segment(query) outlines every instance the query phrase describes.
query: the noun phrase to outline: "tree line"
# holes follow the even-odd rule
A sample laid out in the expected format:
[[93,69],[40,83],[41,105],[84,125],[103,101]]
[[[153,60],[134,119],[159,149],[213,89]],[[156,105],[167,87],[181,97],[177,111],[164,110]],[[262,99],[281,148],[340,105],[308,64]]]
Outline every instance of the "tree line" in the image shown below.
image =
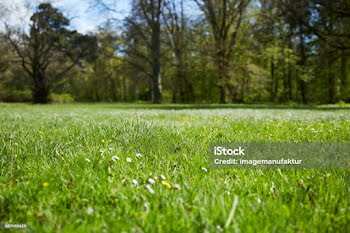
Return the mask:
[[[94,32],[84,35],[70,28],[68,19],[60,10],[55,8],[49,3],[40,3],[30,19],[30,23],[22,30],[7,25],[0,35],[0,101],[31,101],[35,103],[46,103],[55,98],[64,100],[117,102],[137,101],[187,103],[256,103],[265,102],[286,103],[290,102],[305,103],[336,103],[340,101],[350,102],[349,56],[350,52],[350,2],[346,0],[332,1],[328,0],[202,0],[132,0],[130,13],[121,21],[110,18]],[[105,11],[118,12],[118,9],[110,7],[102,0],[96,0],[95,4]],[[7,11],[0,11],[0,16]]]

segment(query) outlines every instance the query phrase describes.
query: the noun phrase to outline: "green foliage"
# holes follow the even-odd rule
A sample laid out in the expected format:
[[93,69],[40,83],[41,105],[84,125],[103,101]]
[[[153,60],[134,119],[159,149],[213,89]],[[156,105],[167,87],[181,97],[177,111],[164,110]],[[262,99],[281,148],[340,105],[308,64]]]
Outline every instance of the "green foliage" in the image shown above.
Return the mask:
[[31,102],[32,98],[32,92],[29,90],[0,90],[0,102]]
[[59,94],[51,93],[49,96],[49,98],[50,102],[57,103],[70,103],[74,102],[74,98],[69,94],[65,93],[66,94]]

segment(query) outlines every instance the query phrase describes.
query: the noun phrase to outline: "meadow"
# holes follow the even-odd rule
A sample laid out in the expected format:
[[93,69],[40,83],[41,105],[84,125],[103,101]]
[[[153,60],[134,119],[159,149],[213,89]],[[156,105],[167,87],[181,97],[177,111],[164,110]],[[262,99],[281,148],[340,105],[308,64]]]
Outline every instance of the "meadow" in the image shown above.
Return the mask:
[[305,107],[294,107],[259,105],[160,105],[134,104],[77,104],[55,105],[0,104],[0,223],[23,223],[28,225],[27,229],[0,230],[7,232],[242,232],[350,232],[350,171],[342,169],[289,169],[210,169],[208,162],[209,142],[350,142],[350,108],[333,106]]

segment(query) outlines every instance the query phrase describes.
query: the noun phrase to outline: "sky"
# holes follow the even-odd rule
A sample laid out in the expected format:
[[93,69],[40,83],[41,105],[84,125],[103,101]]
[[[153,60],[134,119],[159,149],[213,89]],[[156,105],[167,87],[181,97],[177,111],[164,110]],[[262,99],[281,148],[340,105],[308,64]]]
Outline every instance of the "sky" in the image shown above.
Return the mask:
[[[94,0],[51,0],[50,2],[54,7],[59,8],[64,15],[71,20],[71,28],[77,30],[82,33],[84,33],[96,31],[97,26],[105,22],[110,17],[122,20],[124,16],[127,15],[130,9],[130,4],[131,0],[104,0],[105,3],[112,8],[117,10],[119,12],[111,12],[103,11],[94,4]],[[5,14],[1,21],[0,29],[4,29],[4,22],[11,26],[22,25],[28,25],[30,16],[33,14],[33,9],[41,2],[47,2],[49,1],[37,0],[0,0],[0,7]]]

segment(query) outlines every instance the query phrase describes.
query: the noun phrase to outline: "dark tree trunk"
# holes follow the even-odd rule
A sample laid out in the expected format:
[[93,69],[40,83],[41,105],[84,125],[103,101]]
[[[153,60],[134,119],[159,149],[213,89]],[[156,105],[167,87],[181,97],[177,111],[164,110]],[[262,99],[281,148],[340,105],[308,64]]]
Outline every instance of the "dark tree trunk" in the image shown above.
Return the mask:
[[111,87],[111,91],[112,101],[115,102],[117,101],[116,90],[116,86],[115,81],[112,76],[111,78],[110,76]]
[[292,76],[291,65],[289,62],[288,67],[288,100],[291,101],[292,99]]
[[223,103],[227,103],[227,80],[228,74],[227,70],[228,68],[228,64],[225,63],[225,56],[224,51],[222,51],[217,54],[217,63],[216,61],[218,72],[219,85],[220,97],[220,103],[225,104]]
[[44,80],[44,76],[42,74],[38,73],[33,77],[34,81],[34,85],[32,89],[32,100],[33,104],[47,104],[48,102],[48,98],[49,92]]
[[160,23],[158,22],[153,25],[152,40],[152,102],[156,104],[160,104],[162,101],[161,85],[160,68]]
[[[301,29],[300,30],[299,35],[300,43],[300,47],[301,57],[300,64],[302,68],[302,73],[303,75],[305,71],[304,71],[306,63],[306,54],[305,50],[304,39]],[[306,91],[306,81],[303,80],[303,77],[300,77],[300,74],[299,76],[299,85],[301,93],[302,100],[303,104],[307,104]]]
[[347,98],[346,87],[348,86],[347,81],[347,68],[346,63],[347,65],[347,58],[345,54],[345,50],[343,49],[341,53],[341,66],[340,89],[341,98],[343,98],[343,100]]
[[273,56],[271,61],[270,68],[270,73],[272,82],[271,85],[271,101],[274,101],[276,96],[275,90],[276,92],[275,85],[276,87],[275,78],[275,66],[273,60]]

